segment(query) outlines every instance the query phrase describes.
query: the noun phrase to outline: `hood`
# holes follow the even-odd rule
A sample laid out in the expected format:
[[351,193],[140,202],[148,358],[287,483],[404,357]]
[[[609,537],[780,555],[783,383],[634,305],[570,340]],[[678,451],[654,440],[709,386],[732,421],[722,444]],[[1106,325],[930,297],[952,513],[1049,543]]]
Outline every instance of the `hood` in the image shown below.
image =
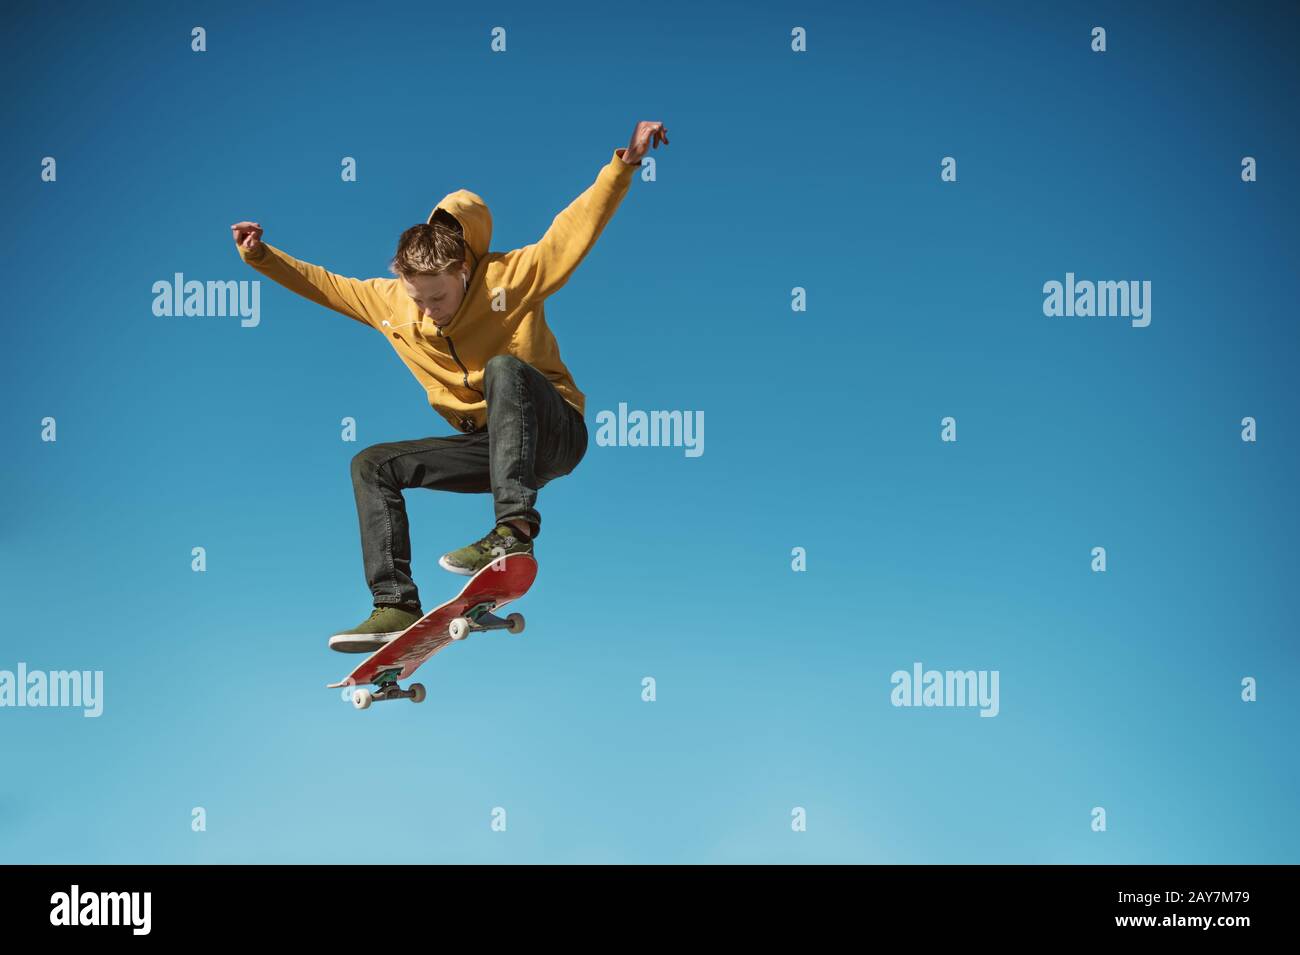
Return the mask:
[[492,230],[491,214],[484,200],[475,193],[462,189],[448,194],[435,206],[427,221],[431,225],[441,213],[451,216],[459,223],[467,246],[468,262],[471,274],[476,271],[479,263],[488,253]]

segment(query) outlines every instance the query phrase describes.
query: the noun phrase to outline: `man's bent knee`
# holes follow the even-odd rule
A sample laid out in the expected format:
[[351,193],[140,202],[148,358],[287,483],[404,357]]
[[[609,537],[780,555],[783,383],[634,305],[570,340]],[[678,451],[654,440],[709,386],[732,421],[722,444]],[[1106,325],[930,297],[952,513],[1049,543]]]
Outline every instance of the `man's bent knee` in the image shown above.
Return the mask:
[[499,354],[489,359],[485,366],[485,376],[495,377],[499,375],[511,375],[521,373],[526,363],[512,354]]
[[384,445],[380,444],[369,447],[354,455],[351,461],[351,476],[354,483],[361,483],[373,480],[377,474],[378,468],[392,456],[392,452]]

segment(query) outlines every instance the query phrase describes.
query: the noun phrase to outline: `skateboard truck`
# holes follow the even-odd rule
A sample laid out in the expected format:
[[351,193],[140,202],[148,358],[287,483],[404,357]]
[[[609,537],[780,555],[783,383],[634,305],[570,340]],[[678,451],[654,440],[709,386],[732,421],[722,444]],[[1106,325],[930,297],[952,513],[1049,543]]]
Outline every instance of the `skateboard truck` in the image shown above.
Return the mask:
[[499,617],[489,612],[497,606],[496,601],[487,601],[475,605],[466,611],[464,615],[453,619],[448,626],[449,635],[454,640],[464,640],[471,632],[504,629],[511,634],[518,634],[524,630],[525,620],[520,613],[512,613],[506,618]]
[[390,700],[407,698],[416,703],[422,702],[426,697],[425,687],[419,683],[412,683],[407,690],[402,690],[396,681],[402,669],[399,667],[383,671],[375,676],[373,682],[377,685],[377,689],[373,691],[363,688],[355,690],[352,695],[353,705],[358,709],[368,708],[372,702],[380,702]]

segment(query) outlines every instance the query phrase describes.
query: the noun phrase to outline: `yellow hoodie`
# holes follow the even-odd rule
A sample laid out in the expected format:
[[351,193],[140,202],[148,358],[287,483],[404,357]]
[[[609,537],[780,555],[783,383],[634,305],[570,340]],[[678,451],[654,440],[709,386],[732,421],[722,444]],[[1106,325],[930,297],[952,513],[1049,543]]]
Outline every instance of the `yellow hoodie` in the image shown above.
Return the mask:
[[629,189],[636,165],[624,163],[618,148],[588,189],[558,214],[539,242],[508,252],[489,252],[492,221],[487,205],[478,195],[462,189],[445,196],[429,215],[429,222],[440,209],[454,216],[463,229],[471,275],[465,297],[451,321],[441,328],[424,318],[397,278],[358,279],[341,276],[294,258],[262,241],[253,252],[236,245],[243,261],[290,290],[380,331],[424,388],[431,407],[457,429],[467,432],[481,430],[487,421],[482,378],[487,361],[497,354],[512,354],[543,372],[569,404],[584,413],[585,399],[560,357],[558,345],[544,318],[544,299],[563,286],[594,244]]

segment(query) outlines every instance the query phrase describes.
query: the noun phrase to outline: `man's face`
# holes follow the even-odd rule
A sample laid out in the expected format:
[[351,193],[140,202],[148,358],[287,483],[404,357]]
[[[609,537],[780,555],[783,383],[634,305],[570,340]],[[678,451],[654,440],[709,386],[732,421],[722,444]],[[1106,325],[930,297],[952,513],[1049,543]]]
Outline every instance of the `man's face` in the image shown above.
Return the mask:
[[416,304],[421,316],[429,318],[439,326],[448,324],[457,310],[464,296],[464,285],[461,271],[455,270],[439,275],[415,275],[405,276],[401,279],[404,289]]

